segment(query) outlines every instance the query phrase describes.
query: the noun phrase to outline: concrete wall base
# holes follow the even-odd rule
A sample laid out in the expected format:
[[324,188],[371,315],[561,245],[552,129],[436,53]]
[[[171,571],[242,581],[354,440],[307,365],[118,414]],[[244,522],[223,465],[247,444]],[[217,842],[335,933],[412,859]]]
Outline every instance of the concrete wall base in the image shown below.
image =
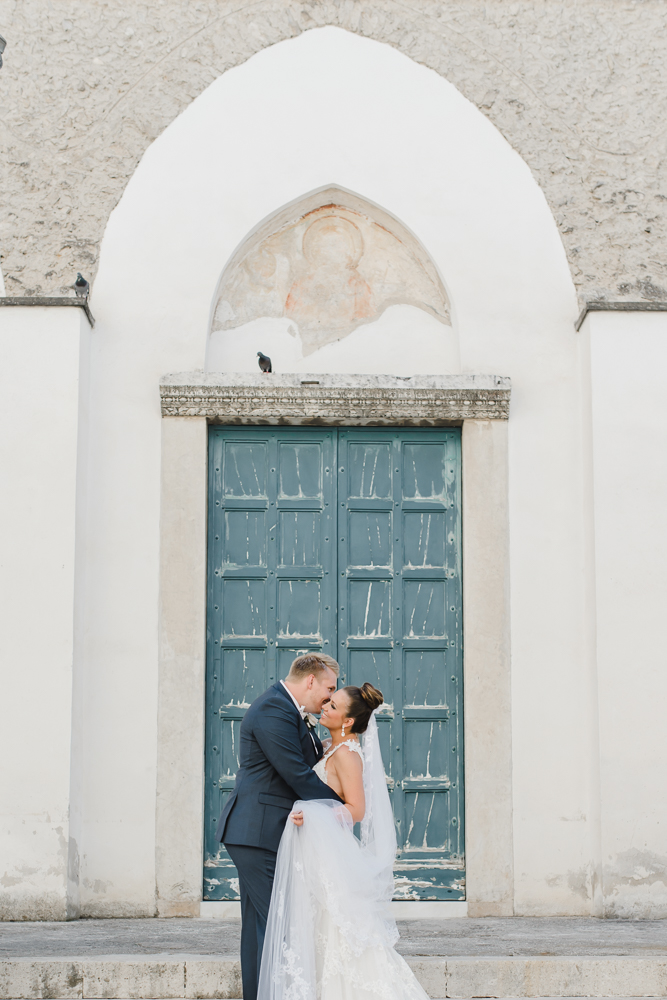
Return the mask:
[[[572,957],[412,958],[408,960],[425,990],[433,998],[518,997],[662,997],[667,995],[667,958],[593,957]],[[0,964],[0,1000],[29,1000],[48,997],[53,999],[116,998],[144,1000],[195,998],[238,1000],[242,997],[240,963],[233,958],[176,956],[166,958],[127,956],[115,956],[108,959],[11,959]]]

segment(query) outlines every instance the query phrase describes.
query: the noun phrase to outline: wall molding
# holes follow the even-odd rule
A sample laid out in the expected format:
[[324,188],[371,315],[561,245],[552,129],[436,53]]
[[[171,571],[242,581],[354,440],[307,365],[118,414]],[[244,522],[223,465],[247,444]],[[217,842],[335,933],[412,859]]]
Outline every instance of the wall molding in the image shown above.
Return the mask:
[[589,312],[608,311],[639,312],[660,312],[667,311],[667,301],[653,300],[637,301],[639,302],[621,300],[617,301],[601,300],[593,300],[584,305],[575,323],[575,331],[579,331],[586,317]]
[[233,424],[447,426],[469,419],[508,420],[511,384],[510,378],[492,375],[450,375],[401,377],[380,375],[257,374],[234,374],[191,372],[163,376],[160,387],[162,417],[205,417],[214,422]]
[[83,309],[92,329],[95,325],[95,321],[88,304],[87,298],[59,296],[42,297],[36,296],[0,296],[0,306],[31,307],[39,306],[44,307],[77,307]]

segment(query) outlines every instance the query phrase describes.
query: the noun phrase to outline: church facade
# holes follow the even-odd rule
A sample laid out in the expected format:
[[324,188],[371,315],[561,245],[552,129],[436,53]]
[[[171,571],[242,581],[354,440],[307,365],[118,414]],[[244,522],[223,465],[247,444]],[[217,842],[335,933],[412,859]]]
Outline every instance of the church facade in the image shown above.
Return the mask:
[[[423,915],[582,915],[630,918],[667,916],[666,667],[662,621],[667,595],[667,410],[662,376],[667,358],[667,85],[662,4],[654,0],[609,4],[328,2],[289,0],[140,4],[32,0],[3,10],[5,211],[2,233],[1,370],[3,684],[0,916],[8,920],[235,913],[237,874],[212,832],[236,771],[239,727],[248,704],[303,651],[321,650],[338,658],[343,683],[373,682],[385,693],[379,730],[397,829],[396,904]],[[75,294],[77,271],[90,282],[89,295]]]

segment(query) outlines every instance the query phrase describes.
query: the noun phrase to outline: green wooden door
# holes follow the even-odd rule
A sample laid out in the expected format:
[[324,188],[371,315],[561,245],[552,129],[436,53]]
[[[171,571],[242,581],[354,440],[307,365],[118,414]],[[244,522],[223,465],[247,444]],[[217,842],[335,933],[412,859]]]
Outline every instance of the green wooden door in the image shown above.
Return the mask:
[[237,770],[239,727],[247,706],[269,685],[286,674],[294,657],[307,649],[329,652],[335,640],[335,431],[231,429],[213,427],[209,435],[209,506],[204,899],[238,898],[236,872],[225,850],[214,840],[215,826]]
[[237,875],[224,849],[214,841],[215,826],[237,768],[238,729],[246,707],[275,679],[286,676],[292,658],[306,649],[322,649],[340,660],[342,684],[375,683],[386,695],[380,734],[397,829],[396,899],[464,899],[464,865],[462,725],[462,646],[460,540],[460,430],[212,428],[209,435],[209,558],[204,899],[238,899]]
[[399,848],[396,869],[396,899],[451,899],[464,897],[462,762],[462,682],[460,528],[460,431],[436,430],[347,429],[339,431],[338,478],[338,657],[346,682],[360,686],[367,679],[383,690],[386,704],[380,726],[382,748],[393,804]]

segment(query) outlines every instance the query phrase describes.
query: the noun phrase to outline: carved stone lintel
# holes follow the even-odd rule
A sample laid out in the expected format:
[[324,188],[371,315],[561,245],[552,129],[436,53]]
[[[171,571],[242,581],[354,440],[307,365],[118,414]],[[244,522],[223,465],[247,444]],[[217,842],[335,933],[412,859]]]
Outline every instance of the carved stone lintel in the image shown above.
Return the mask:
[[197,372],[164,376],[160,385],[162,416],[206,417],[213,422],[231,424],[447,426],[468,419],[508,420],[511,389],[510,379],[491,375],[421,376],[406,378],[391,376],[282,375],[206,374]]

